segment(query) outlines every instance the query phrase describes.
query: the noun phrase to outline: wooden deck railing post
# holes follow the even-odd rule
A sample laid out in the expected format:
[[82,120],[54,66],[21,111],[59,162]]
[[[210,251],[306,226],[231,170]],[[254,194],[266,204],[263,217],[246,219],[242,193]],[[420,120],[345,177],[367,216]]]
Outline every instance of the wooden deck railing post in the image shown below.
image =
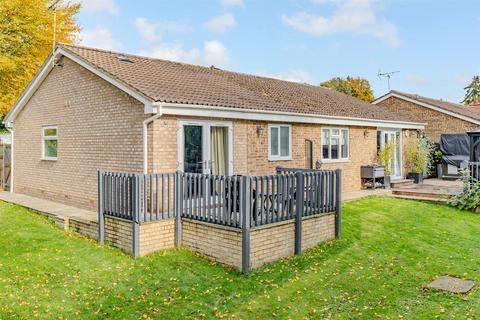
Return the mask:
[[139,234],[140,230],[139,226],[140,214],[140,200],[141,202],[140,193],[140,174],[135,175],[133,192],[134,208],[132,226],[133,227],[132,232],[132,252],[135,259],[139,256],[139,250],[140,246],[139,241]]
[[295,254],[297,255],[301,254],[302,236],[302,223],[304,211],[304,201],[305,183],[304,179],[306,175],[302,172],[296,172],[296,194],[295,217]]
[[245,273],[249,272],[250,266],[250,237],[251,215],[251,197],[250,186],[251,182],[250,177],[245,176],[241,177],[240,184],[240,210],[242,233],[242,272]]
[[336,197],[336,207],[335,224],[336,239],[341,239],[341,224],[342,192],[342,184],[341,173],[341,169],[336,169],[335,173],[336,177],[335,189]]
[[103,173],[100,169],[98,172],[98,227],[98,241],[100,244],[104,244],[105,235],[105,231],[104,200],[104,182]]

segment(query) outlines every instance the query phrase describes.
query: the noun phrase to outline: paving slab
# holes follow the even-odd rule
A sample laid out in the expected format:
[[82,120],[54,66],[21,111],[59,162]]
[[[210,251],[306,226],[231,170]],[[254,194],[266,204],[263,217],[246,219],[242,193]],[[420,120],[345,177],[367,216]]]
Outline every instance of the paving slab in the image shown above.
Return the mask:
[[82,209],[47,200],[21,194],[2,191],[4,192],[0,192],[0,200],[11,203],[20,205],[34,210],[51,216],[54,218],[58,217],[62,220],[70,218],[76,218],[88,221],[98,221],[98,215],[96,212]]
[[454,293],[467,293],[474,287],[475,283],[473,280],[466,280],[459,278],[451,276],[446,275],[438,278],[426,286],[429,288],[435,289],[442,290]]

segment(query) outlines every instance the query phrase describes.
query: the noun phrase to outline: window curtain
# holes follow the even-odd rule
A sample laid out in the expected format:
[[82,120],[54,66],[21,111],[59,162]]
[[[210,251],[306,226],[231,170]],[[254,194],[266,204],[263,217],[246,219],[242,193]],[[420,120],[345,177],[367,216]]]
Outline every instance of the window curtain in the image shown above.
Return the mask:
[[227,175],[227,171],[228,165],[227,161],[228,157],[228,128],[224,127],[211,127],[211,135],[212,157],[212,173],[215,175]]

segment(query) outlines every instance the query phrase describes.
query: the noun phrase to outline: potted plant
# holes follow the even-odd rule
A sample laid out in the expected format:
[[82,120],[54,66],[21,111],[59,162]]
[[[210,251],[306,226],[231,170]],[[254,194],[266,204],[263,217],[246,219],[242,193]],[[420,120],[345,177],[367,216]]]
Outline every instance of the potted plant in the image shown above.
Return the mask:
[[385,170],[384,183],[384,187],[389,190],[391,185],[390,185],[392,170],[392,162],[394,155],[394,147],[393,143],[389,142],[384,145],[384,147],[379,150],[377,154],[377,158],[379,163],[384,166]]
[[411,140],[409,144],[408,153],[408,162],[409,172],[406,178],[413,179],[416,184],[423,183],[424,175],[428,173],[431,161],[432,161],[432,154],[433,146],[426,137],[421,137],[416,140]]

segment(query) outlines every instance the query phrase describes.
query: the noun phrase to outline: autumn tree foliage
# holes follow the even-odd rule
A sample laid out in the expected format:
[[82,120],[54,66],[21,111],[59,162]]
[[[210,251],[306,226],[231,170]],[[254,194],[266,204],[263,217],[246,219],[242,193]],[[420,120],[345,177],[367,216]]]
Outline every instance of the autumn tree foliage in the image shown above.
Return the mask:
[[336,77],[329,80],[321,83],[320,86],[344,93],[346,94],[371,103],[374,99],[373,91],[368,80],[358,77],[356,78],[348,76],[347,78]]
[[[15,102],[21,93],[32,79],[52,50],[53,38],[53,10],[47,10],[52,0],[0,0],[0,117],[4,115]],[[80,29],[74,18],[80,9],[80,3],[61,1],[57,7],[57,28],[56,36],[57,42],[74,43]]]
[[480,103],[480,77],[478,76],[474,76],[476,77],[473,77],[472,81],[468,86],[464,88],[466,92],[464,99],[462,102],[466,105],[475,104]]

